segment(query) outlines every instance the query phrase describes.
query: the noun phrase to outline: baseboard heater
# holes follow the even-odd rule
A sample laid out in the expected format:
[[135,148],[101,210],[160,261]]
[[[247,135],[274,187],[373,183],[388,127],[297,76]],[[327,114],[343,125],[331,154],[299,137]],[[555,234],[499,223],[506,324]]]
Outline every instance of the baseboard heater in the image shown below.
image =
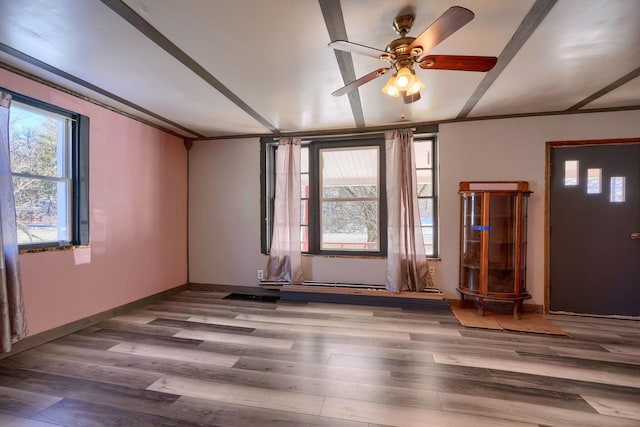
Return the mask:
[[[323,281],[304,281],[301,285],[308,286],[328,287],[341,288],[369,289],[376,290],[382,290],[386,289],[385,285],[364,284],[339,282]],[[260,286],[280,286],[290,284],[286,281],[260,280]],[[442,292],[437,288],[425,288],[422,292],[427,293],[438,294]]]
[[[350,283],[333,282],[319,281],[305,281],[302,285],[313,286],[331,287],[342,288],[372,289],[375,290],[384,290],[386,289],[385,285],[358,284]],[[437,288],[425,288],[420,292],[436,294],[440,294],[442,292]]]
[[284,286],[279,289],[280,301],[309,302],[337,303],[395,307],[413,309],[443,309],[448,310],[448,304],[441,291],[431,288],[419,293],[392,294],[382,285],[360,284],[324,281],[305,281],[301,286]]
[[[385,289],[384,285],[361,284],[353,283],[334,282],[328,281],[304,281],[301,285],[310,286],[318,286],[327,287],[346,288],[373,289]],[[262,286],[281,286],[290,284],[286,281],[270,280],[260,280],[259,284]]]
[[306,286],[320,286],[325,287],[348,288],[371,289],[385,289],[384,285],[361,284],[353,283],[333,282],[327,281],[304,281],[302,284]]

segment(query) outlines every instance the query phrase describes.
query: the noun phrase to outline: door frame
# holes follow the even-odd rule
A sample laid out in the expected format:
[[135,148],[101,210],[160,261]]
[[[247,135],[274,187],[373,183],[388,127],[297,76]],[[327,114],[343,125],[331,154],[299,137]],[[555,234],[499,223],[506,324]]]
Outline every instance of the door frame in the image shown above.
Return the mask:
[[640,143],[640,137],[636,138],[622,138],[608,139],[578,140],[546,141],[545,166],[545,179],[544,240],[544,301],[543,312],[547,315],[550,311],[550,259],[551,255],[550,250],[550,214],[551,168],[551,157],[552,149],[563,146],[582,146],[605,145],[617,145],[635,143]]

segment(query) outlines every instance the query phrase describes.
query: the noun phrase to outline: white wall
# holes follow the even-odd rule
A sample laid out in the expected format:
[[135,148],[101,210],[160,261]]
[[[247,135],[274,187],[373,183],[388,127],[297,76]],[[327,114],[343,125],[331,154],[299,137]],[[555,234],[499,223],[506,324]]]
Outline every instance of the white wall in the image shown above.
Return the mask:
[[[439,157],[440,165],[440,226],[441,262],[435,263],[436,271],[435,283],[450,298],[459,298],[456,290],[458,278],[459,215],[458,182],[468,180],[528,180],[534,193],[530,199],[527,268],[527,280],[533,303],[542,305],[544,301],[544,227],[545,145],[546,141],[639,137],[640,133],[640,111],[619,112],[493,120],[445,124],[440,127]],[[189,231],[190,282],[257,286],[256,270],[266,268],[267,257],[260,253],[260,198],[259,139],[197,141],[190,152]],[[385,280],[385,260],[360,258],[355,259],[313,256],[303,257],[305,279],[380,284]]]
[[195,141],[189,153],[189,282],[194,283],[201,283],[235,285],[257,285],[256,270],[266,268],[267,257],[260,253],[260,163],[259,158],[260,148],[258,139],[234,139],[221,141]]
[[640,137],[640,110],[611,113],[597,113],[466,122],[440,125],[440,199],[441,263],[439,271],[439,283],[448,296],[454,295],[458,279],[459,227],[459,206],[458,185],[460,181],[483,180],[527,180],[533,193],[529,199],[528,220],[527,287],[532,296],[532,303],[542,305],[544,301],[544,263],[545,149],[547,141]]

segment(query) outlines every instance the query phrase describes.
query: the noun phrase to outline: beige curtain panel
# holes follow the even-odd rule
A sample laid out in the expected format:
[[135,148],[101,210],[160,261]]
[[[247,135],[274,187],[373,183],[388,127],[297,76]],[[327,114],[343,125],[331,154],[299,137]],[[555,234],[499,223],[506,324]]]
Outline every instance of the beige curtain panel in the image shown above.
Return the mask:
[[26,336],[28,332],[20,279],[19,260],[13,181],[11,170],[9,146],[9,109],[11,101],[11,95],[0,91],[0,236],[2,240],[0,247],[0,352],[9,352],[13,344]]
[[385,133],[387,209],[388,221],[387,229],[388,235],[387,268],[386,289],[396,293],[407,290],[412,291],[420,291],[433,286],[427,259],[425,254],[417,194],[417,183],[413,143],[413,132],[409,129],[389,131]]
[[273,233],[267,270],[267,279],[286,282],[292,284],[299,284],[303,282],[300,234],[301,199],[300,194],[301,190],[300,171],[301,163],[300,159],[301,139],[285,137],[280,139],[276,154],[276,181],[273,222]]

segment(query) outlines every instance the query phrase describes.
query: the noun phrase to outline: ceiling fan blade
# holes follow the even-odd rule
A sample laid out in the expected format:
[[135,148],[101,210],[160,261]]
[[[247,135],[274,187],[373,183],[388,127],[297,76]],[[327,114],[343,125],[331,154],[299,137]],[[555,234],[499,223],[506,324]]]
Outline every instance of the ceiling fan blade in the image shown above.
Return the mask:
[[328,46],[334,49],[360,54],[372,57],[379,59],[383,56],[393,57],[393,55],[386,52],[386,51],[371,47],[343,40],[337,40],[328,44]]
[[403,103],[405,104],[409,104],[417,101],[421,99],[421,96],[419,91],[409,95],[406,94],[406,91],[401,91],[402,95]]
[[409,45],[408,50],[418,47],[422,47],[423,53],[427,52],[472,20],[475,16],[473,12],[465,8],[458,6],[453,6],[446,11]]
[[380,68],[363,76],[356,80],[349,83],[343,87],[337,90],[332,93],[333,96],[340,96],[345,94],[351,91],[376,78],[385,74],[389,71],[389,68]]
[[481,56],[442,55],[428,55],[419,60],[419,68],[426,69],[458,70],[461,71],[472,71],[485,72],[490,70],[497,64],[497,57]]

